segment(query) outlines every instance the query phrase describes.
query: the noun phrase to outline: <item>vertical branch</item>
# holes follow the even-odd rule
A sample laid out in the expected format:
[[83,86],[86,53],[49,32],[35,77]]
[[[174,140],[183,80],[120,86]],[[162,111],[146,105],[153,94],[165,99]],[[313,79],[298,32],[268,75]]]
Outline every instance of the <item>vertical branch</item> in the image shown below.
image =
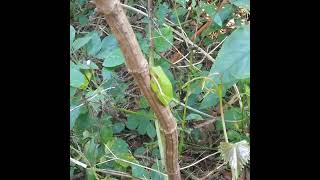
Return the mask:
[[178,141],[177,126],[176,121],[169,108],[162,105],[161,103],[151,89],[150,84],[150,79],[148,63],[143,54],[136,39],[135,35],[125,14],[120,4],[119,0],[95,0],[94,3],[99,11],[104,14],[107,22],[111,28],[118,41],[122,52],[125,58],[126,65],[128,70],[133,76],[135,80],[143,94],[146,98],[158,119],[163,130],[165,137],[165,144],[166,168],[168,175],[169,180],[179,180],[181,179],[178,161]]

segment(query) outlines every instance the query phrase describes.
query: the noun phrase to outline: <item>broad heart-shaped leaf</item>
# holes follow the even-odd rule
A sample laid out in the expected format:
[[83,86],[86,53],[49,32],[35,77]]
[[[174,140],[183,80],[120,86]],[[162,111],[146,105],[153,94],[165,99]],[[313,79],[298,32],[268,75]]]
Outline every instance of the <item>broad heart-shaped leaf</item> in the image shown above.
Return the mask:
[[205,96],[200,105],[200,109],[204,109],[215,106],[219,101],[219,96],[215,93],[210,93],[206,96]]
[[169,27],[165,27],[160,29],[161,34],[157,31],[155,31],[154,36],[154,40],[155,50],[158,52],[163,52],[171,48],[172,47],[173,39],[173,33],[171,28]]
[[231,168],[232,174],[232,180],[236,180],[239,176],[243,167],[247,164],[250,159],[250,147],[248,142],[244,140],[234,144],[230,143],[222,142],[220,143],[219,150],[225,162],[228,162]]
[[96,32],[94,32],[91,39],[86,46],[87,51],[88,55],[93,56],[100,51],[102,44],[101,40],[98,33]]
[[70,47],[71,47],[75,37],[75,30],[73,26],[71,24],[70,27]]
[[77,88],[79,88],[84,84],[86,83],[86,79],[84,75],[78,70],[74,68],[71,68],[70,71],[70,86]]
[[105,37],[102,41],[101,43],[102,43],[101,51],[110,50],[114,49],[118,47],[119,47],[117,40],[113,34],[109,34],[111,35]]
[[113,67],[118,66],[124,64],[124,57],[122,53],[120,48],[119,47],[111,50],[107,50],[100,52],[96,57],[104,60],[103,65],[105,67]]
[[250,0],[232,0],[228,1],[232,4],[234,4],[234,5],[239,7],[244,8],[250,11]]
[[93,32],[89,33],[83,37],[79,38],[78,38],[73,42],[72,47],[72,51],[75,52],[79,49],[87,44],[91,39],[93,35]]
[[[250,77],[250,25],[246,25],[241,27],[236,30],[226,39],[219,52],[215,62],[210,70],[210,74],[214,74],[219,73],[222,77],[222,84],[234,83],[241,79],[245,79]],[[219,84],[221,83],[221,79],[217,76],[213,76],[214,81]]]

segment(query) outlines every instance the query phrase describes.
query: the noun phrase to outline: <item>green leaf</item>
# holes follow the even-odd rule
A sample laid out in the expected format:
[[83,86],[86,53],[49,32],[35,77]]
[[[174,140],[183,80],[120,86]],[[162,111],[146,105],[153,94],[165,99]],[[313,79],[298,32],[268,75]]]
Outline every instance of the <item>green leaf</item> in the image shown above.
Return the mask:
[[[91,122],[89,118],[89,114],[87,113],[81,114],[80,112],[80,114],[75,123],[74,128],[74,129],[77,133],[82,134],[83,131],[91,126]],[[81,112],[81,108],[80,111]]]
[[96,160],[95,157],[96,159],[96,149],[97,151],[96,145],[94,141],[94,139],[91,139],[85,146],[85,153],[86,157],[90,163],[94,164]]
[[[133,162],[131,161],[135,160],[133,156],[129,153],[128,145],[126,142],[119,138],[114,138],[114,139],[110,141],[105,145],[109,147],[113,154],[114,154],[119,158],[127,160]],[[127,168],[129,165],[130,164],[122,161],[117,160],[116,163],[125,168]],[[111,156],[112,156],[111,152],[107,149],[109,148],[105,148],[105,151],[106,155]]]
[[221,20],[221,25],[219,26],[222,26],[223,22],[229,18],[229,17],[233,12],[233,6],[229,4],[225,4],[227,5],[224,5],[218,13],[217,13]]
[[140,119],[139,121],[139,125],[137,130],[140,135],[145,135],[147,131],[147,129],[150,123],[150,121],[144,118],[145,119]]
[[106,144],[108,144],[109,148],[111,148],[112,152],[117,155],[117,154],[124,153],[128,153],[129,150],[128,149],[129,145],[123,140],[119,138],[116,138],[112,141],[110,141]]
[[[165,180],[165,176],[157,172],[153,171],[151,171],[151,179],[154,180]],[[163,168],[161,167],[161,163],[158,159],[156,162],[156,163],[153,164],[151,168],[158,171],[163,172]]]
[[127,117],[128,123],[127,121],[127,125],[128,129],[133,130],[137,128],[138,127],[141,116],[139,116],[135,114],[129,114]]
[[219,98],[217,94],[215,93],[211,93],[206,96],[205,97],[202,101],[200,105],[200,109],[205,109],[210,107],[214,107],[219,101]]
[[106,68],[102,68],[102,71],[103,81],[105,81],[111,78],[112,76],[112,72]]
[[[70,130],[74,127],[76,120],[79,116],[80,114],[80,109],[78,108],[70,112]],[[72,108],[71,106],[70,109]]]
[[178,7],[177,9],[176,7],[176,11],[175,13],[174,11],[170,17],[171,21],[178,24],[178,21],[177,16],[178,16],[180,20],[188,11],[187,9],[182,7]]
[[190,91],[192,94],[196,94],[197,95],[201,93],[202,92],[201,87],[201,83],[203,82],[197,81],[193,81],[195,82],[190,83]]
[[203,118],[198,114],[194,114],[193,113],[189,114],[186,118],[186,120],[190,120],[188,121],[193,120],[203,120]]
[[173,46],[171,45],[173,42],[173,36],[172,29],[170,27],[160,28],[161,35],[158,31],[155,31],[154,36],[154,40],[155,50],[158,52],[163,52],[171,48]]
[[80,88],[86,81],[85,77],[79,70],[75,69],[70,69],[70,86],[77,88]]
[[93,33],[89,33],[85,36],[80,38],[78,38],[73,42],[72,47],[73,52],[75,52],[79,49],[84,46],[91,40]]
[[[150,179],[149,176],[149,175],[145,169],[139,166],[133,165],[131,165],[132,171],[132,175],[136,177],[139,177],[143,179],[147,178],[145,179]],[[139,164],[138,161],[137,164]]]
[[110,50],[114,49],[118,47],[119,47],[116,37],[112,34],[109,34],[111,35],[105,37],[102,41],[102,46],[101,51]]
[[[224,114],[224,119],[226,120],[225,125],[226,123],[226,128],[228,131],[231,130],[238,130],[239,128],[240,123],[243,117],[242,116],[242,112],[240,108],[232,108],[230,109],[225,111]],[[215,123],[216,129],[220,131],[224,130],[223,129],[221,118],[222,117],[217,117],[217,121]],[[231,120],[232,121],[240,121],[238,122],[227,122]]]
[[243,140],[234,144],[232,143],[221,142],[219,147],[219,151],[220,151],[222,156],[226,163],[227,161],[229,165],[230,165],[232,174],[232,179],[236,180],[239,176],[243,168],[248,162],[250,159],[250,148],[249,143]]
[[112,127],[114,133],[117,134],[124,130],[125,126],[125,124],[121,122],[117,122],[119,123],[115,123]]
[[78,19],[81,26],[82,25],[83,26],[87,24],[89,21],[88,17],[87,17],[84,15],[80,15]]
[[107,143],[108,141],[112,140],[113,136],[113,133],[112,128],[111,128],[107,126],[103,126],[100,130],[100,134],[101,140],[103,143]]
[[147,128],[147,134],[150,138],[154,138],[156,135],[156,131],[154,126],[153,123],[152,124],[149,120],[149,124]]
[[187,0],[174,0],[181,5],[185,8],[186,8],[186,6]]
[[97,55],[97,59],[98,58],[104,59],[103,66],[106,67],[113,67],[118,66],[124,64],[124,57],[122,53],[120,48],[118,48],[111,50],[106,50],[101,52]]
[[138,148],[137,148],[134,153],[134,157],[135,156],[143,155],[146,150],[143,146]]
[[75,32],[76,32],[73,26],[71,24],[70,26],[70,48],[72,46],[75,36]]
[[141,109],[149,107],[149,105],[145,97],[143,97],[145,96],[141,97],[139,103],[140,101],[139,105],[140,103],[140,108],[143,108]]
[[93,32],[95,33],[93,34],[91,39],[86,46],[88,55],[93,56],[95,55],[100,51],[102,44],[101,40],[98,33],[97,32]]
[[191,133],[191,135],[195,141],[196,140],[198,142],[200,142],[202,140],[201,131],[198,129],[193,129]]
[[224,119],[229,120],[242,120],[242,112],[240,108],[232,108],[228,110],[224,113]]
[[242,8],[246,9],[250,11],[250,0],[231,0],[229,1],[231,4],[235,4],[234,5],[239,7]]
[[214,4],[210,4],[201,2],[200,8],[202,13],[203,9],[205,13],[206,12],[213,20],[214,18],[214,22],[220,26],[222,26],[222,20],[220,16],[219,17],[219,13],[216,13],[215,6]]
[[[219,73],[222,77],[222,81],[224,84],[231,83],[235,83],[239,80],[251,77],[250,76],[250,25],[246,25],[241,27],[236,30],[226,39],[221,48],[219,52],[215,62],[210,71],[210,74],[214,74]],[[221,83],[219,76],[213,76],[213,80],[219,84]]]
[[158,7],[158,8],[155,13],[155,17],[159,20],[159,24],[161,24],[165,22],[165,18],[168,14],[170,11],[169,7],[168,7],[167,3],[162,3],[164,4],[160,4]]
[[227,133],[228,138],[230,142],[234,142],[241,141],[243,138],[243,136],[238,132],[234,130],[228,130]]

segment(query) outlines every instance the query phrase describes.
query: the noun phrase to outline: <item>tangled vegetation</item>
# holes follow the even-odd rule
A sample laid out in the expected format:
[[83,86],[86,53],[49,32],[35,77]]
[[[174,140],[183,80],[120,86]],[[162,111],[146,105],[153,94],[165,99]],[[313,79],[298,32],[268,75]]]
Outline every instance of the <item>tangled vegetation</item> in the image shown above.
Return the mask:
[[[123,0],[122,6],[130,23],[143,54],[152,66],[151,75],[157,79],[150,83],[161,103],[168,107],[176,120],[178,132],[178,150],[181,179],[250,179],[249,173],[250,109],[250,0],[161,0],[157,1],[137,0]],[[70,179],[167,179],[164,154],[160,132],[161,128],[154,113],[147,100],[141,92],[133,76],[128,71],[121,47],[102,13],[97,11],[95,4],[85,0],[70,0],[70,161]]]

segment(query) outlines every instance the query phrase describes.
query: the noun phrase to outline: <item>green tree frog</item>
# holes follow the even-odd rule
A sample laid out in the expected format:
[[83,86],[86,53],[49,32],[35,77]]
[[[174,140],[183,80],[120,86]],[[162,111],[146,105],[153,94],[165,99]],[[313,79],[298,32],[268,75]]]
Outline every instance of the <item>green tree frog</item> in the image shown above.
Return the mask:
[[170,81],[163,70],[160,66],[152,66],[151,68],[150,66],[151,82],[151,88],[156,94],[161,103],[165,106],[168,106],[170,102],[173,98],[173,90],[172,85]]

